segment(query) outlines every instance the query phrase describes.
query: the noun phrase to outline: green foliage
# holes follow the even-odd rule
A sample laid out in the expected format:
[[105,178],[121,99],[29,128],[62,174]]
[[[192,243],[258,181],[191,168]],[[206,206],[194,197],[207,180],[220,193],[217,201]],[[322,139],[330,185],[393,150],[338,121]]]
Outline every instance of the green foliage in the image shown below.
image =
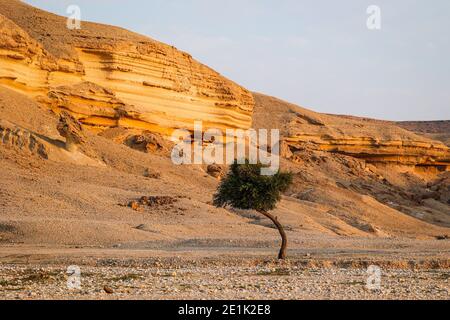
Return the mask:
[[232,165],[230,171],[219,187],[217,192],[214,196],[214,205],[220,207],[231,206],[240,209],[251,209],[259,211],[269,211],[275,209],[277,202],[281,200],[281,193],[287,190],[291,183],[293,178],[291,173],[286,173],[278,172],[272,176],[265,176],[261,175],[262,164],[249,164],[247,160],[245,164],[239,164],[236,162]]

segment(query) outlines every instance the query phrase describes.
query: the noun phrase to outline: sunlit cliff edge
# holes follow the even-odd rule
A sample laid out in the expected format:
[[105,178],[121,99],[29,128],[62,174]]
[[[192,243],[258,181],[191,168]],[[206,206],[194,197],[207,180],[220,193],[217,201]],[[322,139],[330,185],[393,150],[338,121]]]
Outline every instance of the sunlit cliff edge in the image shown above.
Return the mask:
[[65,109],[73,114],[82,124],[96,132],[118,127],[160,133],[166,136],[178,128],[193,130],[194,120],[201,120],[204,128],[236,128],[247,129],[251,127],[281,128],[285,142],[293,152],[307,143],[322,151],[345,154],[366,160],[377,165],[392,164],[413,167],[420,170],[445,171],[449,169],[450,155],[448,147],[442,143],[415,134],[390,123],[366,119],[319,114],[293,105],[282,104],[276,99],[252,93],[173,47],[120,28],[83,21],[80,30],[69,30],[66,26],[66,18],[45,12],[18,1],[0,0],[0,85],[24,94],[57,113]]

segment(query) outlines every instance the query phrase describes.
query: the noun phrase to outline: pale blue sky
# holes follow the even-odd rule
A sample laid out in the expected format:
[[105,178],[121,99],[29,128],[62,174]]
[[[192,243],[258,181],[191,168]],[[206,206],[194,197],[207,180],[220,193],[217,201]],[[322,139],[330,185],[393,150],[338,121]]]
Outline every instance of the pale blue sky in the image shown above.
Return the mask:
[[[190,53],[198,60],[212,67],[224,75],[249,89],[275,96],[320,112],[348,114],[393,120],[427,120],[450,119],[450,0],[344,0],[340,1],[326,0],[84,0],[26,0],[30,4],[61,15],[66,15],[66,7],[71,4],[79,5],[82,11],[82,19],[116,25],[144,34]],[[382,29],[378,31],[369,31],[366,26],[367,15],[366,10],[369,5],[377,5],[381,8],[382,20]]]

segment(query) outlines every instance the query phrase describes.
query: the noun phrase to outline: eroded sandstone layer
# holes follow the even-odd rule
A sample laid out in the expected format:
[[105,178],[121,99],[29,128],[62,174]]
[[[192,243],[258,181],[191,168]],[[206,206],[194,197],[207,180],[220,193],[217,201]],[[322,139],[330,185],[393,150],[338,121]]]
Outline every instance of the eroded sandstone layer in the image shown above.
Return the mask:
[[449,148],[441,142],[435,141],[403,129],[390,122],[347,116],[341,116],[322,114],[311,111],[275,98],[255,93],[254,127],[259,128],[279,128],[282,135],[292,154],[297,150],[302,150],[306,147],[318,150],[348,155],[365,160],[376,165],[403,165],[407,167],[413,167],[419,170],[445,171],[450,169],[450,155]]
[[66,26],[66,19],[34,8],[18,1],[2,0],[0,4],[0,84],[29,95],[56,110],[67,109],[82,123],[100,129],[118,126],[143,129],[170,135],[172,128],[193,129],[193,120],[202,120],[205,128],[250,128],[253,105],[253,97],[248,91],[194,60],[190,55],[170,46],[122,29],[98,24],[83,22],[81,30],[69,30]]
[[415,121],[401,122],[395,123],[399,126],[408,130],[427,137],[431,139],[441,141],[450,147],[450,120],[443,120],[441,121]]
[[0,145],[3,145],[21,152],[24,152],[30,155],[36,155],[44,159],[48,159],[48,145],[45,141],[40,138],[35,134],[25,129],[13,124],[8,121],[0,119]]
[[438,172],[448,170],[450,161],[449,149],[444,144],[399,128],[395,123],[360,118],[320,114],[271,98],[260,95],[255,95],[193,59],[189,54],[180,51],[173,47],[120,28],[87,22],[82,22],[80,30],[68,30],[66,18],[48,13],[15,0],[0,0],[0,85],[24,94],[57,113],[68,111],[81,123],[95,132],[102,132],[111,128],[130,129],[136,136],[146,131],[166,137],[179,128],[193,130],[195,120],[203,121],[203,131],[212,128],[281,128],[284,141],[283,150],[292,154],[308,145],[318,150],[348,155],[366,160],[371,163],[384,166],[392,164]]

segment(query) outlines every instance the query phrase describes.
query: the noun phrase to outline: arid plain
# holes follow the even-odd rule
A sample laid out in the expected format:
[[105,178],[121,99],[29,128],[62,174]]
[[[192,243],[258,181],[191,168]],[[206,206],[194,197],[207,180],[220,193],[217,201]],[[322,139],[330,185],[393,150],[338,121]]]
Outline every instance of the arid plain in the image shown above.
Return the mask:
[[[0,298],[7,299],[209,299],[450,299],[450,159],[448,122],[397,123],[349,116],[321,114],[266,95],[251,92],[173,47],[117,27],[83,22],[81,30],[67,30],[65,18],[33,8],[19,1],[0,0]],[[203,121],[205,129],[279,129],[281,133],[281,169],[294,173],[294,182],[274,212],[287,230],[289,241],[289,260],[275,260],[280,238],[269,220],[252,211],[216,208],[212,204],[213,195],[227,170],[225,166],[189,165],[175,166],[169,156],[173,145],[167,139],[175,129],[193,130],[194,121]],[[366,287],[370,275],[366,270],[373,264],[382,270],[380,288],[372,291]],[[67,267],[76,265],[81,270],[81,288],[67,288]]]

